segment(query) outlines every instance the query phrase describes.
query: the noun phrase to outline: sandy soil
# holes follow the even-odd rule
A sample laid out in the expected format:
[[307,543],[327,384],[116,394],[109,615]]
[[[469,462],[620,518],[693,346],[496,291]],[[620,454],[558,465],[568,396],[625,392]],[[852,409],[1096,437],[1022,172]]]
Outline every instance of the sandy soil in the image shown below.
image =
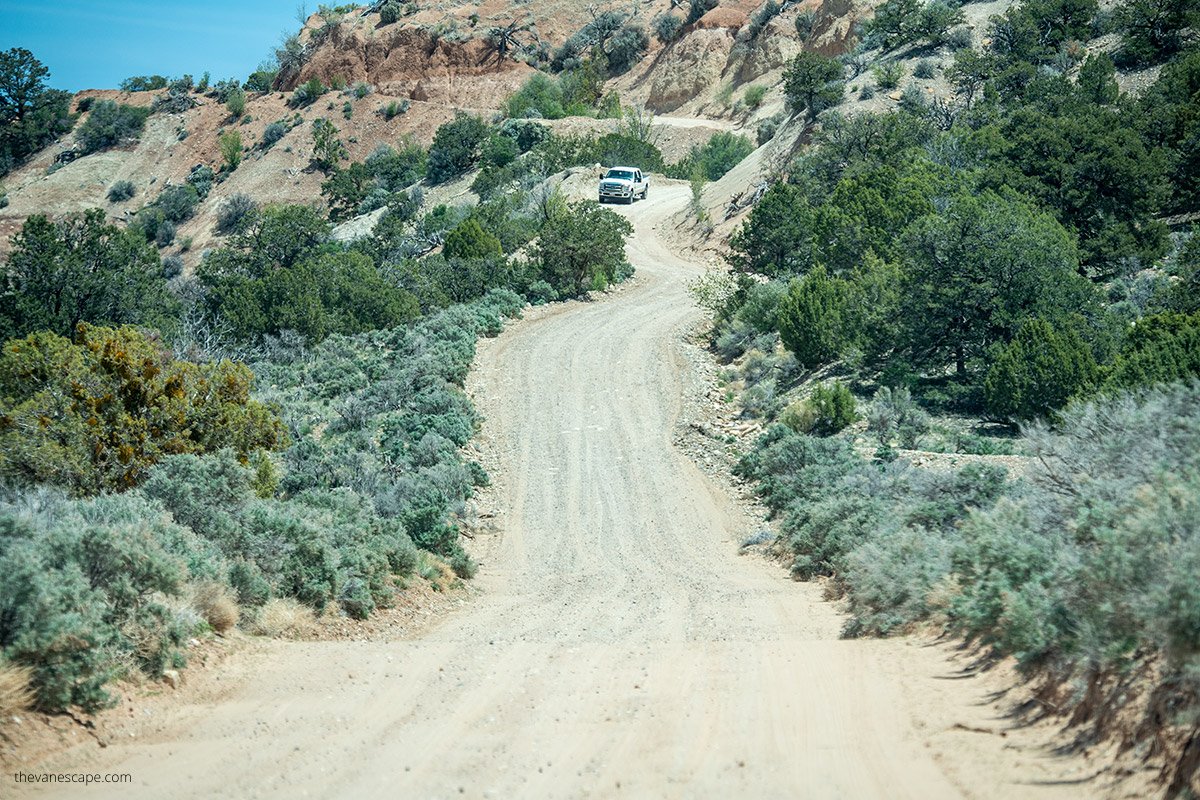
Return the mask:
[[227,676],[222,702],[179,708],[146,737],[70,750],[45,768],[132,773],[133,787],[90,786],[87,797],[561,797],[1062,798],[1094,795],[1088,762],[1048,756],[1046,729],[1016,729],[996,711],[993,678],[970,671],[967,656],[919,641],[844,641],[837,638],[841,620],[814,585],[797,585],[763,559],[735,555],[752,522],[733,500],[671,445],[685,397],[694,380],[681,350],[682,332],[697,319],[682,282],[701,268],[678,259],[660,243],[656,229],[688,201],[686,186],[663,186],[635,206],[617,208],[638,226],[629,253],[640,274],[633,286],[598,301],[541,309],[482,347],[471,387],[487,419],[478,446],[495,468],[497,510],[504,534],[475,538],[482,596],[414,638],[387,641],[276,643],[245,656]]

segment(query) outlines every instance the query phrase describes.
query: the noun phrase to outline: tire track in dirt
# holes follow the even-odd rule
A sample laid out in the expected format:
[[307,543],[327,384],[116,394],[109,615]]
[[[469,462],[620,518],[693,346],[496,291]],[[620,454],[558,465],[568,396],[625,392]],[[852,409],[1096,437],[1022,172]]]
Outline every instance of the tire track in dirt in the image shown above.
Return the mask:
[[577,304],[528,322],[482,345],[472,382],[487,419],[484,432],[506,469],[497,486],[507,505],[504,536],[489,547],[478,582],[486,594],[413,641],[370,643],[278,643],[224,703],[203,712],[180,713],[150,739],[112,745],[104,751],[74,752],[60,766],[133,773],[134,787],[90,787],[89,797],[226,797],[837,798],[1080,797],[1087,787],[1032,784],[1032,779],[1057,780],[1074,765],[1042,756],[1019,740],[948,733],[955,723],[1000,725],[976,685],[934,679],[958,669],[938,650],[891,642],[838,640],[839,618],[813,587],[795,585],[776,567],[735,555],[746,522],[734,504],[671,446],[688,366],[675,348],[683,329],[697,318],[682,283],[701,268],[672,256],[653,231],[687,202],[686,186],[654,187],[649,200],[622,209],[637,225],[629,256],[639,271],[638,286],[599,303]]

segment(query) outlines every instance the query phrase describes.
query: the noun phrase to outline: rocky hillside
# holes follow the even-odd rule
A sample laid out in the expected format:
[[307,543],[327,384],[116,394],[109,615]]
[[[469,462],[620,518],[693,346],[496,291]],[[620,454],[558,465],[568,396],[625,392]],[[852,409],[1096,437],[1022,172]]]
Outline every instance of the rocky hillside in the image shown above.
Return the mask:
[[[100,206],[115,220],[125,220],[169,186],[181,184],[196,165],[220,166],[219,135],[236,129],[243,141],[243,164],[215,185],[192,219],[180,226],[176,241],[189,247],[170,250],[191,264],[212,240],[216,210],[234,193],[277,204],[318,199],[323,175],[310,169],[312,121],[322,116],[333,120],[351,160],[361,161],[380,143],[393,143],[408,135],[427,147],[437,128],[461,109],[489,115],[534,72],[535,52],[549,53],[592,18],[594,8],[582,3],[536,0],[518,5],[498,0],[478,4],[429,6],[385,25],[378,12],[362,7],[331,21],[314,13],[296,38],[301,50],[297,70],[282,70],[271,91],[248,92],[244,116],[235,122],[221,100],[195,92],[194,107],[180,112],[154,112],[137,144],[103,150],[65,164],[56,164],[59,154],[76,146],[71,133],[4,179],[10,203],[0,211],[0,253],[8,251],[8,239],[32,213],[59,216]],[[752,23],[761,6],[754,0],[740,0],[713,8],[666,46],[651,37],[649,51],[629,73],[608,82],[624,103],[695,122],[665,126],[658,142],[670,162],[719,130],[745,130],[752,138],[756,124],[784,110],[780,80],[784,62],[805,47],[829,54],[842,50],[853,23],[870,9],[866,4],[835,0],[791,6],[757,31]],[[160,92],[82,91],[74,98],[73,111],[100,100],[149,107]],[[303,108],[288,105],[295,88],[314,78],[329,86],[344,87]],[[557,132],[611,131],[613,121],[571,117],[551,124]],[[770,87],[766,100],[752,113],[733,100],[751,82]],[[628,9],[643,26],[670,9],[670,0],[657,0]],[[501,55],[493,43],[495,30],[508,28],[526,48]],[[110,186],[128,180],[136,188],[132,198],[113,202],[106,198]],[[812,34],[803,45],[796,31],[797,14],[814,12]],[[288,132],[270,147],[264,146],[263,131],[274,122],[283,122]],[[385,112],[394,103],[407,110],[393,115]],[[442,200],[437,190],[428,194],[432,202]]]

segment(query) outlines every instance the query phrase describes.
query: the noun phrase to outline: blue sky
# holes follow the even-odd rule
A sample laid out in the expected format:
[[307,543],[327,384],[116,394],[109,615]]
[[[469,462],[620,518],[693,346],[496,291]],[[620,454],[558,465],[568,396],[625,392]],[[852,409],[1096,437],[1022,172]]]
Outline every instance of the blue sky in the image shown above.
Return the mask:
[[[104,2],[1,0],[4,24],[0,28],[0,51],[23,46],[50,70],[49,86],[69,90],[116,88],[128,76],[160,74],[171,78],[191,74],[198,80],[207,70],[214,80],[235,77],[242,81],[271,53],[285,31],[292,34],[299,29],[297,0],[211,0],[205,3],[161,2],[135,2],[119,0]],[[315,12],[316,2],[310,2],[306,9]]]

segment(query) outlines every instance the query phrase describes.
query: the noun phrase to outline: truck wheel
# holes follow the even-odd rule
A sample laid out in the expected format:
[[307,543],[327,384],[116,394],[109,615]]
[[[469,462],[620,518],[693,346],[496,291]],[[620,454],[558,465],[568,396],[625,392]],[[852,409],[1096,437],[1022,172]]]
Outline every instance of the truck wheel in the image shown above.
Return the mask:
[[634,201],[635,197],[632,191],[631,192],[629,196],[626,200],[626,204],[632,205]]
[[648,196],[648,185],[643,191],[641,197],[642,200],[646,200]]

